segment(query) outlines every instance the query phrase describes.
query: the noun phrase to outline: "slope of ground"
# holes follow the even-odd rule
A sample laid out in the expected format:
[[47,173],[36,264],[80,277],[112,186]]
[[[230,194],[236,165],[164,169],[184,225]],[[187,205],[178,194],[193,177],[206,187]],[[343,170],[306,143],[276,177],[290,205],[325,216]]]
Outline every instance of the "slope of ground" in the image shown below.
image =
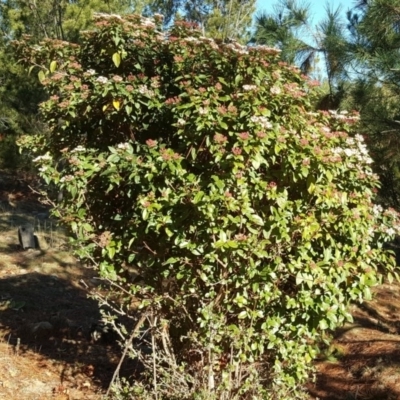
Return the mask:
[[397,282],[392,284],[387,283],[375,288],[375,298],[371,301],[352,307],[352,314],[355,322],[346,326],[335,334],[335,340],[325,354],[325,359],[316,363],[318,372],[315,384],[309,384],[310,392],[314,398],[328,400],[395,400],[400,399],[400,286]]
[[[15,178],[0,170],[0,399],[14,400],[81,399],[100,399],[106,390],[119,359],[121,350],[117,347],[91,341],[90,334],[91,325],[101,319],[97,303],[88,297],[90,290],[97,287],[98,283],[92,270],[83,267],[70,255],[65,234],[49,216],[48,209],[40,204],[31,192],[23,180],[15,190]],[[27,223],[33,224],[41,248],[22,251],[20,247],[17,232],[18,226]]]

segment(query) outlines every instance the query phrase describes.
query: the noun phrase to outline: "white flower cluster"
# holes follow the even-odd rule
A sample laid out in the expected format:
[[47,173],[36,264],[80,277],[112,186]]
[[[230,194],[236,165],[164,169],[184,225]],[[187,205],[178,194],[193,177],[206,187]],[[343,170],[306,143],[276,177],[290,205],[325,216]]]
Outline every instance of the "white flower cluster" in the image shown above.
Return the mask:
[[348,120],[357,121],[360,119],[359,116],[354,115],[350,116],[347,114],[349,114],[347,110],[344,110],[338,113],[336,110],[329,110],[329,113],[336,119],[342,120],[344,119]]
[[322,131],[326,133],[330,133],[331,131],[331,129],[330,128],[326,126],[322,126],[321,129]]
[[72,181],[74,178],[75,177],[71,175],[67,175],[62,177],[61,177],[60,181],[61,183],[66,182]]
[[278,95],[281,93],[281,89],[277,86],[272,86],[270,90],[271,94]]
[[387,228],[385,231],[385,233],[391,236],[395,235],[397,232],[392,228]]
[[85,151],[86,149],[86,148],[80,145],[75,148],[71,150],[71,153],[80,152]]
[[208,112],[208,108],[204,107],[200,107],[199,110],[199,114],[202,115],[206,115]]
[[248,51],[246,46],[243,46],[237,43],[230,43],[226,45],[226,48],[228,48],[239,54],[248,54]]
[[117,146],[118,149],[125,150],[129,150],[130,146],[129,143],[119,143]]
[[139,93],[143,95],[145,95],[151,98],[152,97],[154,97],[154,91],[150,89],[145,85],[140,85],[138,88]]
[[87,74],[92,76],[95,75],[96,71],[94,69],[90,69],[86,71]]
[[338,111],[336,110],[328,110],[331,115],[347,115],[348,113],[348,111],[346,110],[344,110],[338,113]]
[[365,164],[372,164],[373,162],[372,158],[369,155],[368,150],[361,135],[357,134],[354,138],[346,138],[346,144],[350,146],[346,148],[337,147],[331,150],[335,155],[340,155],[344,154],[348,157],[356,157],[357,160]]
[[213,41],[211,42],[210,43],[210,47],[214,49],[214,50],[218,50],[219,48],[218,44]]
[[252,47],[252,49],[253,49],[270,53],[274,54],[278,54],[281,53],[282,50],[278,48],[274,47],[270,47],[265,45],[257,45]]
[[272,129],[273,125],[272,124],[267,117],[261,116],[252,116],[250,119],[252,123],[258,124],[262,127],[266,129]]
[[381,205],[374,204],[372,210],[372,211],[375,216],[379,216],[383,213],[383,209]]
[[52,156],[47,153],[45,155],[39,156],[34,159],[33,162],[45,161],[49,161],[52,160]]
[[211,48],[215,49],[219,49],[219,48],[218,44],[214,41],[214,39],[202,36],[201,35],[198,39],[189,37],[190,38],[183,39],[189,42],[194,42],[192,41],[196,40],[199,42],[205,43],[209,44]]
[[141,21],[141,26],[146,27],[154,27],[156,26],[154,22],[151,19],[147,18],[143,18]]
[[183,39],[183,41],[188,42],[199,42],[199,39],[194,37],[187,37]]
[[120,15],[116,14],[110,14],[99,12],[94,12],[93,15],[95,19],[101,19],[106,18],[104,19],[116,18],[120,20],[122,20],[122,17]]
[[256,90],[257,88],[257,86],[255,85],[243,85],[243,90],[248,91]]
[[186,121],[185,120],[180,118],[179,120],[178,118],[177,125],[181,127],[185,125],[186,123]]
[[103,76],[99,76],[96,80],[98,82],[104,84],[108,82],[108,78],[107,78]]

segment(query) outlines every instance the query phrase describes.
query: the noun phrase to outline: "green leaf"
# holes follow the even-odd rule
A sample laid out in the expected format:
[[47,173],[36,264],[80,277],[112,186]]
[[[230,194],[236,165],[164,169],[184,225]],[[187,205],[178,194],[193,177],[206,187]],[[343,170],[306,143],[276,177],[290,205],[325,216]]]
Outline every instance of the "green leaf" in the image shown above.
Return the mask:
[[111,154],[107,159],[108,162],[113,163],[118,163],[120,159],[120,156],[117,154]]
[[56,70],[57,66],[57,62],[53,60],[50,64],[50,72],[52,73]]
[[243,311],[241,311],[238,315],[238,319],[243,319],[247,317],[247,311],[245,310]]
[[314,193],[315,189],[315,184],[311,182],[310,182],[308,186],[308,191],[310,194]]
[[178,260],[179,262],[179,258],[172,257],[168,259],[165,263],[165,265],[176,263]]
[[113,245],[112,247],[107,247],[107,252],[110,259],[113,259],[115,255],[116,251],[116,249]]
[[121,57],[119,53],[117,52],[113,54],[112,59],[116,67],[118,68],[121,62]]
[[203,191],[199,191],[195,196],[192,201],[195,204],[199,203],[203,197],[205,193]]
[[369,287],[365,287],[363,291],[364,299],[368,301],[372,300],[372,295],[371,291]]
[[172,237],[173,236],[173,232],[168,228],[165,228],[165,231],[168,237]]
[[203,272],[201,272],[200,277],[204,282],[208,282],[208,278],[206,274]]
[[320,329],[325,330],[329,328],[329,326],[326,320],[324,319],[322,319],[319,323],[319,325]]
[[42,83],[45,79],[46,78],[45,74],[43,70],[41,70],[40,72],[39,70],[38,77],[39,81]]
[[258,225],[263,226],[265,224],[262,218],[259,216],[255,214],[254,214],[250,216],[252,217],[251,218],[252,222],[253,222]]

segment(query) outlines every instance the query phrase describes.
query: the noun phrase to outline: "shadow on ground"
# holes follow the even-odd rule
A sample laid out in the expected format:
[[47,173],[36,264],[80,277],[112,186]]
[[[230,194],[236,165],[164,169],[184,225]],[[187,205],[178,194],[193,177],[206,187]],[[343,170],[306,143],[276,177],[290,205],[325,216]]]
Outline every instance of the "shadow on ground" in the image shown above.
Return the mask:
[[119,349],[115,346],[93,343],[90,337],[90,330],[92,323],[98,321],[100,317],[97,302],[88,298],[85,290],[76,287],[66,280],[53,275],[46,275],[35,272],[0,279],[0,330],[3,341],[8,343],[19,356],[23,356],[30,351],[38,353],[43,357],[53,360],[64,367],[60,375],[60,382],[77,374],[86,375],[100,387],[105,389],[110,381],[118,361]]
[[[97,302],[88,297],[90,290],[98,288],[99,280],[95,279],[95,272],[79,264],[70,253],[65,232],[50,215],[49,207],[42,205],[28,187],[29,181],[21,181],[16,187],[13,175],[0,170],[0,362],[0,397],[5,396],[11,400],[30,399],[31,394],[22,395],[27,386],[36,384],[37,388],[42,388],[42,395],[32,387],[35,399],[98,399],[107,388],[121,356],[121,348],[115,343],[93,342],[90,333],[92,325],[101,319]],[[19,226],[32,223],[41,248],[23,251],[19,243],[17,231]],[[126,359],[121,370],[120,376],[134,377],[137,373],[137,364]],[[53,394],[51,388],[55,381],[60,387]]]
[[315,383],[308,384],[308,388],[311,398],[322,400],[400,400],[400,326],[399,322],[400,308],[400,285],[386,283],[376,288],[376,297],[371,301],[352,307],[352,313],[355,323],[349,324],[335,332],[335,338],[329,349],[325,350],[320,360],[316,363],[317,371],[317,378]]

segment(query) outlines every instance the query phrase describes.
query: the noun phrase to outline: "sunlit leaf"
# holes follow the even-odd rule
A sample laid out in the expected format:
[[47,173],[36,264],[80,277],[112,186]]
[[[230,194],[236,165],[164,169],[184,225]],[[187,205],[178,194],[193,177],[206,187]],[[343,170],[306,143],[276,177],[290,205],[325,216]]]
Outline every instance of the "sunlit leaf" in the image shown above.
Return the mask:
[[113,54],[112,59],[114,63],[117,68],[120,66],[121,61],[121,57],[119,53],[117,52]]
[[115,99],[114,99],[112,103],[115,109],[118,110],[120,109],[120,101]]

